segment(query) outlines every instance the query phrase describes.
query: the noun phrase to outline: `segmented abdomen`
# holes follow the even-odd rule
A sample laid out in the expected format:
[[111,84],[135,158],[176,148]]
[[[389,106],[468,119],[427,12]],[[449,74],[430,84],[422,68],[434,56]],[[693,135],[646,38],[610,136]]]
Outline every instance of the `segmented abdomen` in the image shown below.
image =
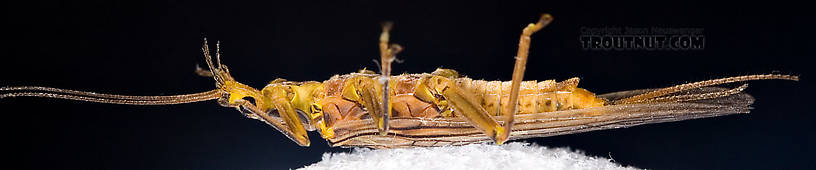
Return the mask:
[[[577,77],[560,82],[555,82],[554,80],[536,81],[526,81],[522,82],[519,94],[519,99],[518,114],[525,114],[547,112],[562,110],[577,109],[604,105],[604,100],[595,97],[592,93],[577,87],[579,80]],[[456,81],[461,88],[476,95],[476,101],[480,103],[491,115],[500,115],[501,112],[509,110],[509,102],[511,81],[495,81],[471,80],[468,78],[461,78]]]

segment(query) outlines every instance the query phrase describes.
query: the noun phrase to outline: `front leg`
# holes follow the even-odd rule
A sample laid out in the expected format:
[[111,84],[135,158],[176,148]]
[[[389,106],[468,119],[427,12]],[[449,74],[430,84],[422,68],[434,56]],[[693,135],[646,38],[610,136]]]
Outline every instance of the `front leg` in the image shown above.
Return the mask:
[[[310,142],[303,126],[292,104],[286,98],[286,91],[281,87],[275,86],[269,89],[265,88],[263,92],[234,80],[226,67],[220,61],[220,48],[217,48],[216,57],[219,61],[213,62],[206,39],[202,48],[209,70],[208,72],[200,68],[197,72],[203,76],[211,76],[216,80],[217,91],[223,95],[217,101],[223,106],[236,108],[247,116],[254,119],[258,119],[270,125],[301,146],[309,146]],[[273,109],[277,109],[280,114],[280,118],[267,114]],[[252,101],[246,100],[251,99]]]
[[[310,146],[310,142],[305,132],[299,133],[288,126],[291,124],[287,120],[271,116],[267,112],[260,109],[250,102],[246,100],[242,99],[237,100],[233,101],[232,105],[251,118],[258,119],[266,123],[282,133],[288,138],[296,143],[301,146]],[[296,122],[296,124],[302,126],[301,122]]]
[[270,84],[262,90],[263,97],[267,97],[271,104],[277,111],[279,115],[286,123],[287,128],[284,133],[290,138],[302,146],[309,146],[310,143],[307,132],[302,123],[300,117],[297,112],[296,109],[290,101],[293,101],[288,97],[289,92],[288,91],[290,87],[282,85],[276,84]]

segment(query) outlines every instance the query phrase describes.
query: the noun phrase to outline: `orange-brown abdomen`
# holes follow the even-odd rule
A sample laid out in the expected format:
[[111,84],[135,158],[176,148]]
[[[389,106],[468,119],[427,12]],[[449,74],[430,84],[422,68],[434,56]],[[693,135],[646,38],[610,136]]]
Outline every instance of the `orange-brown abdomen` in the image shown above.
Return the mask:
[[[519,95],[519,100],[518,114],[525,114],[546,112],[602,106],[606,103],[604,100],[596,97],[593,93],[581,88],[577,88],[579,78],[574,78],[556,83],[553,79],[539,82],[533,81],[525,81],[521,83],[521,89]],[[461,78],[456,80],[459,86],[471,92],[477,96],[477,101],[492,115],[500,115],[501,111],[509,110],[510,81],[495,81],[473,80],[466,78]]]

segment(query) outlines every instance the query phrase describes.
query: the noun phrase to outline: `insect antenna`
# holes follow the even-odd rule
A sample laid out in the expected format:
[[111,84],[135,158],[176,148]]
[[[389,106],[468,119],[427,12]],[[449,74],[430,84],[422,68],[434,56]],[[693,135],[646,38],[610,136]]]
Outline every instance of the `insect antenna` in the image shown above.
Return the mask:
[[32,86],[18,86],[16,87],[4,87],[0,88],[0,99],[10,97],[35,97],[52,98],[101,103],[135,105],[163,105],[189,103],[216,99],[220,96],[217,90],[213,90],[209,91],[191,94],[164,96],[135,96],[111,94],[99,93],[64,89],[48,87]]
[[94,92],[72,90],[49,87],[33,86],[0,87],[0,99],[14,97],[35,97],[52,98],[90,102],[115,104],[136,105],[163,105],[189,103],[203,101],[212,100],[220,98],[223,94],[220,89],[224,84],[224,82],[232,79],[229,75],[227,68],[220,63],[220,42],[217,43],[216,57],[217,61],[213,63],[207,42],[205,37],[204,41],[203,50],[210,71],[197,68],[196,73],[203,76],[212,76],[216,82],[218,89],[198,93],[178,95],[162,96],[138,96],[98,93]]

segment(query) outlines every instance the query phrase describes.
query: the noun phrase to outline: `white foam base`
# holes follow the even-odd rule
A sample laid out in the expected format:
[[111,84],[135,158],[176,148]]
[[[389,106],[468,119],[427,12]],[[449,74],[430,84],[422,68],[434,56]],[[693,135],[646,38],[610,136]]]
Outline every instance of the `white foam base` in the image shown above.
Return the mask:
[[636,169],[632,167],[624,167],[615,163],[610,159],[586,156],[579,151],[572,151],[566,148],[549,148],[532,144],[514,142],[499,146],[494,144],[477,144],[461,146],[422,148],[392,149],[355,149],[350,153],[325,153],[321,161],[302,168],[308,170],[333,170],[356,169],[396,170],[429,169],[451,170],[456,169],[496,169],[503,170],[518,169],[522,170],[541,169]]

